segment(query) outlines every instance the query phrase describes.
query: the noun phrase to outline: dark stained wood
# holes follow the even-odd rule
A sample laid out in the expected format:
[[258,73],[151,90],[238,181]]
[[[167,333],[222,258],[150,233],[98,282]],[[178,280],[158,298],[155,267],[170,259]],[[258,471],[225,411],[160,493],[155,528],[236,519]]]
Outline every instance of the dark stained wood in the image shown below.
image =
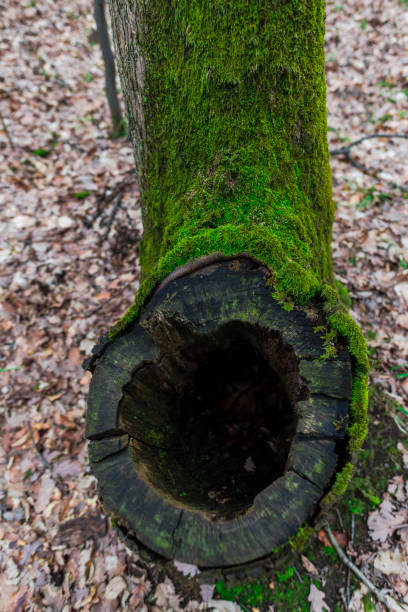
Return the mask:
[[242,517],[226,522],[214,522],[203,516],[190,511],[184,511],[174,534],[174,547],[171,555],[178,559],[203,566],[224,566],[236,564],[262,557],[287,541],[297,530],[314,508],[321,494],[319,488],[293,472],[289,472],[274,482],[255,499],[254,508]]
[[335,469],[338,458],[337,454],[334,452],[335,444],[333,440],[299,439],[295,440],[292,451],[292,457],[290,463],[290,467],[298,474],[306,478],[323,490],[327,485]]
[[[341,348],[337,360],[324,360],[323,332],[314,331],[323,321],[298,308],[288,311],[273,298],[265,269],[246,258],[218,262],[171,280],[154,293],[140,319],[122,336],[98,353],[90,390],[86,434],[90,440],[89,455],[105,508],[143,544],[166,557],[209,567],[218,567],[244,563],[261,557],[288,540],[314,511],[332,478],[338,461],[334,442],[345,437],[351,391],[351,366],[348,354]],[[223,500],[209,498],[195,477],[194,464],[186,465],[189,450],[183,435],[187,429],[182,417],[180,402],[193,386],[197,370],[217,351],[223,350],[238,338],[249,343],[279,376],[292,406],[295,422],[276,437],[275,445],[291,430],[294,437],[284,472],[255,496],[251,507],[241,508],[239,498],[235,503],[228,501],[228,511],[222,507]]]
[[86,438],[91,439],[123,434],[118,422],[119,418],[118,411],[119,402],[123,394],[123,388],[130,382],[133,371],[158,357],[159,351],[152,340],[141,327],[136,327],[128,334],[107,347],[96,366],[91,382],[88,398],[88,405],[86,429]]
[[312,394],[308,400],[298,402],[299,418],[297,428],[297,433],[313,436],[327,437],[329,436],[335,439],[342,439],[345,437],[348,420],[348,401],[345,399],[337,399],[321,395]]
[[351,399],[352,391],[352,376],[350,360],[346,361],[306,361],[302,360],[300,363],[300,375],[305,378],[309,385],[311,393],[327,395],[328,397]]

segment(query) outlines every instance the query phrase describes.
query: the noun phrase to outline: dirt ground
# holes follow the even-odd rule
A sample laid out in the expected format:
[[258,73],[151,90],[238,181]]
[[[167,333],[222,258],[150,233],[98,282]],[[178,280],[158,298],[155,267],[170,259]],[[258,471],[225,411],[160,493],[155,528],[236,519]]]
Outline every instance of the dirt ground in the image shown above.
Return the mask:
[[[0,370],[2,447],[0,451],[0,611],[139,610],[231,610],[300,611],[383,610],[369,590],[342,564],[323,529],[315,531],[303,548],[288,548],[262,568],[223,576],[202,572],[192,566],[143,560],[118,538],[97,497],[95,479],[89,471],[84,429],[87,392],[90,376],[80,365],[96,341],[129,307],[139,284],[138,249],[142,226],[130,144],[125,140],[111,141],[100,48],[92,42],[93,19],[90,1],[4,0],[0,1],[0,264],[1,339]],[[367,336],[372,367],[370,386],[370,429],[355,476],[339,508],[333,510],[332,527],[338,542],[356,566],[380,589],[387,589],[395,610],[408,610],[408,173],[408,140],[396,137],[367,139],[344,154],[332,155],[333,187],[336,208],[333,249],[336,277],[346,286],[352,299],[352,314]],[[408,5],[397,0],[339,0],[327,2],[327,34],[326,39],[329,147],[333,152],[368,134],[408,134]]]

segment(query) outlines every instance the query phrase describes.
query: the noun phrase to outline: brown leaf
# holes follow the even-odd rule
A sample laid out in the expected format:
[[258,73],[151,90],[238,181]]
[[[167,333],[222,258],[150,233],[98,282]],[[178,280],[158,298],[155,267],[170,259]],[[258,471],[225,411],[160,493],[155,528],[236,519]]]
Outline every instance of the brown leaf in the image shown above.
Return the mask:
[[80,365],[83,359],[82,358],[79,350],[78,347],[74,346],[75,347],[71,347],[68,354],[68,358],[71,364],[75,366],[76,366]]
[[346,548],[348,543],[350,539],[350,535],[346,532],[342,533],[343,532],[334,531],[333,534],[337,542],[341,548]]
[[99,301],[101,301],[109,299],[111,297],[111,293],[108,291],[104,291],[100,293],[93,297]]
[[408,330],[408,314],[404,313],[397,316],[396,320],[396,324],[403,328]]
[[317,576],[319,575],[318,571],[314,564],[305,556],[301,554],[301,561],[303,566],[308,573]]
[[49,503],[53,492],[55,487],[55,482],[48,472],[44,473],[40,480],[40,486],[38,491],[36,500],[35,504],[35,508],[36,512],[40,514],[45,510]]
[[86,371],[84,375],[80,380],[80,384],[84,386],[90,385],[89,384],[92,377],[92,376],[91,372],[87,371]]
[[331,548],[332,546],[332,545],[325,531],[324,530],[320,530],[318,533],[318,540],[326,546]]

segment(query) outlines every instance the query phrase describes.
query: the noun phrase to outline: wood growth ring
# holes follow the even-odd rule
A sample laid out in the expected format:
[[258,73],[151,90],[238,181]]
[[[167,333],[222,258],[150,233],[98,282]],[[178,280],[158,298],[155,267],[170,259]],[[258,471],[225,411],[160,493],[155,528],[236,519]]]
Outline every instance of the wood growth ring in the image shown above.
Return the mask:
[[346,429],[351,395],[351,365],[348,353],[342,348],[335,360],[321,359],[325,354],[318,309],[288,311],[276,302],[266,284],[266,269],[248,257],[216,262],[171,280],[152,296],[141,318],[124,335],[108,346],[96,364],[88,401],[87,436],[90,440],[89,455],[105,508],[142,543],[163,556],[212,568],[244,563],[264,556],[291,538],[315,510],[344,461]]

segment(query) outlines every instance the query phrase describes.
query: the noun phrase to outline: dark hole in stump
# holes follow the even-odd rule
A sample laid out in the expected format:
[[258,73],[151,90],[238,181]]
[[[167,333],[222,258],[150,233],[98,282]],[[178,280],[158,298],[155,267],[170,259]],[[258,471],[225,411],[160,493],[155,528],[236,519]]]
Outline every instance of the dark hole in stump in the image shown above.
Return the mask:
[[[297,426],[296,403],[308,393],[298,373],[298,361],[291,347],[284,344],[280,333],[236,322],[219,327],[214,333],[195,336],[189,332],[189,340],[185,345],[182,340],[177,352],[164,350],[157,362],[141,369],[137,374],[141,384],[130,383],[121,404],[122,426],[130,425],[130,449],[137,470],[161,495],[183,507],[198,511],[215,521],[235,518],[249,511],[257,495],[286,472],[286,465]],[[152,423],[147,427],[137,427],[142,421]]]
[[197,370],[192,388],[181,400],[181,411],[186,447],[185,461],[199,483],[202,494],[219,505],[218,515],[242,512],[251,506],[256,495],[284,473],[285,465],[296,426],[296,418],[281,380],[258,351],[246,341],[233,341],[228,348],[208,355],[208,361]]

